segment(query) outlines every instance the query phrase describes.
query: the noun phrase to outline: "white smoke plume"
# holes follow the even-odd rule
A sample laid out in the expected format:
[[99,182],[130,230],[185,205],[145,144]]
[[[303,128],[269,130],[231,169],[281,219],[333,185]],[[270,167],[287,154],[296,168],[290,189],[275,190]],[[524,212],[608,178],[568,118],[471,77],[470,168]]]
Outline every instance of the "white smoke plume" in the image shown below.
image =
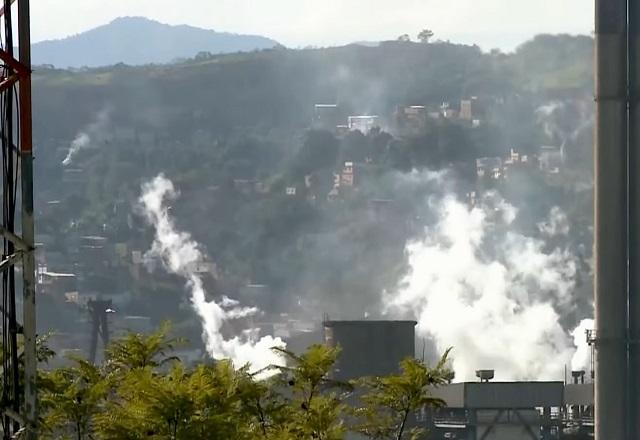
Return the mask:
[[591,349],[587,341],[587,330],[593,330],[595,327],[595,321],[592,319],[583,319],[577,327],[571,334],[574,340],[574,344],[577,348],[572,360],[571,365],[572,371],[587,371],[589,370],[591,355]]
[[452,196],[430,202],[430,208],[439,214],[439,219],[434,226],[426,228],[424,238],[407,246],[411,271],[396,292],[384,296],[387,313],[413,315],[418,322],[417,331],[419,335],[433,339],[439,352],[454,346],[453,365],[457,380],[475,380],[475,371],[479,369],[495,369],[497,380],[549,379],[561,380],[565,366],[570,362],[575,350],[570,335],[562,327],[558,310],[568,306],[575,284],[576,260],[568,250],[556,249],[547,253],[543,240],[507,230],[516,217],[518,211],[494,193],[472,209]]
[[224,297],[219,304],[214,301],[207,301],[202,279],[193,269],[195,263],[203,261],[203,254],[198,245],[187,232],[177,230],[173,220],[168,213],[166,202],[179,196],[172,182],[160,174],[151,181],[143,185],[140,200],[147,222],[155,228],[155,239],[146,256],[160,259],[167,271],[185,278],[190,301],[201,320],[203,328],[203,338],[209,355],[215,359],[231,359],[238,368],[249,363],[252,371],[258,371],[270,365],[282,364],[283,359],[272,351],[272,347],[285,345],[281,339],[265,336],[258,340],[254,337],[256,329],[248,329],[243,336],[226,340],[221,333],[222,326],[226,320],[249,316],[257,312],[256,308],[240,307],[237,301]]
[[95,120],[85,127],[79,132],[71,143],[68,153],[62,163],[65,167],[71,165],[74,158],[79,151],[89,148],[94,148],[96,147],[95,143],[100,141],[104,136],[110,121],[111,107],[106,107],[98,113]]
[[570,229],[569,220],[567,216],[562,209],[556,206],[551,209],[549,217],[546,221],[538,223],[538,230],[545,235],[550,237],[569,234]]
[[537,121],[542,127],[545,133],[549,139],[557,141],[564,145],[569,141],[575,142],[580,134],[585,130],[591,130],[594,122],[593,105],[581,105],[580,103],[571,101],[552,101],[539,107],[535,111]]
[[538,120],[538,123],[542,125],[544,131],[548,138],[553,139],[557,134],[557,127],[553,118],[554,113],[564,105],[560,102],[557,101],[553,101],[548,103],[537,108],[535,112]]

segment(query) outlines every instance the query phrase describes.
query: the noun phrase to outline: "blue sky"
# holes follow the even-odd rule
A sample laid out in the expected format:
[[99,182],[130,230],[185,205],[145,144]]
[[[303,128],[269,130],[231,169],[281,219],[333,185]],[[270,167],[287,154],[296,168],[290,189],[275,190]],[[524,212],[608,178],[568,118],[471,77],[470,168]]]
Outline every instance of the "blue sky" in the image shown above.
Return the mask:
[[392,39],[405,32],[414,36],[423,28],[432,28],[437,38],[464,43],[475,43],[486,49],[497,47],[509,51],[536,33],[590,33],[593,28],[593,0],[263,0],[106,0],[32,0],[32,35],[34,41],[68,36],[98,26],[120,16],[145,16],[169,24],[188,24],[214,30],[265,35],[291,47],[338,45],[356,41]]

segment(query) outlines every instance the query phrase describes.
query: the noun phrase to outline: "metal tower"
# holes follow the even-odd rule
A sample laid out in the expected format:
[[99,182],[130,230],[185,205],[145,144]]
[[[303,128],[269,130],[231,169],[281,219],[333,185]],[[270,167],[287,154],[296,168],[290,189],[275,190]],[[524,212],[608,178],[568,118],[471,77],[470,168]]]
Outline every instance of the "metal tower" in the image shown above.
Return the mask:
[[[2,222],[0,229],[3,244],[0,270],[2,277],[1,333],[2,337],[2,394],[0,402],[2,433],[4,439],[18,438],[35,439],[37,426],[36,373],[37,369],[36,340],[33,180],[30,35],[30,0],[0,0],[0,116],[0,145],[2,152]],[[16,273],[22,273],[22,306],[16,300]],[[14,25],[17,25],[18,45],[18,59],[15,54]],[[18,312],[21,308],[22,325],[18,323]],[[15,266],[21,262],[20,272]],[[21,214],[16,217],[16,210]]]
[[106,349],[109,344],[108,314],[113,312],[111,300],[90,300],[88,303],[88,309],[91,319],[91,323],[92,327],[91,331],[90,352],[89,359],[92,363],[96,362],[98,339],[100,337],[103,344],[103,349]]

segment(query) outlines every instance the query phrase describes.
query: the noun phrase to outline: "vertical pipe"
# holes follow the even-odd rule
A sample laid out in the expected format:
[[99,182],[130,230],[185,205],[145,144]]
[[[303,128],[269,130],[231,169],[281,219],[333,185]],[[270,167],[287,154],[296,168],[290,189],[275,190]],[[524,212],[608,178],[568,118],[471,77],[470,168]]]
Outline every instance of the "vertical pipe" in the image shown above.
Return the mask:
[[629,26],[628,32],[629,74],[629,244],[629,393],[629,438],[640,439],[640,0],[628,0]]
[[595,264],[595,303],[597,348],[596,352],[595,419],[595,435],[597,440],[626,440],[627,376],[627,165],[627,34],[627,0],[596,0],[596,30],[595,97],[597,105],[594,157],[595,191],[595,242],[594,246]]
[[21,170],[22,228],[22,239],[30,247],[30,251],[25,253],[23,259],[23,316],[24,338],[25,380],[24,390],[25,406],[26,440],[36,440],[37,416],[37,407],[36,376],[37,372],[36,339],[35,277],[34,232],[33,179],[31,79],[30,6],[29,0],[18,0],[18,14],[19,60],[28,69],[28,73],[22,76],[19,83],[19,119]]

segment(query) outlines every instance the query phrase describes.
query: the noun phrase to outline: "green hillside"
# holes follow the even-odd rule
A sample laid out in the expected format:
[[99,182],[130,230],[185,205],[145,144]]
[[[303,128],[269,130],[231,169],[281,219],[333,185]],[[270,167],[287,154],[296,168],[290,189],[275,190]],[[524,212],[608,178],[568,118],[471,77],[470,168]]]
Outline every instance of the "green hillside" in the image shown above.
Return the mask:
[[[388,42],[376,47],[353,46],[310,50],[274,49],[251,53],[199,57],[174,65],[130,67],[124,65],[88,70],[37,69],[34,75],[34,116],[38,217],[38,233],[53,236],[44,249],[59,251],[59,270],[74,270],[73,237],[101,235],[132,250],[147,250],[152,239],[135,209],[141,183],[162,172],[172,179],[183,195],[171,209],[181,227],[191,231],[219,268],[219,277],[211,282],[210,292],[235,294],[248,284],[265,284],[274,292],[265,308],[288,311],[298,299],[318,303],[317,313],[350,314],[375,311],[380,292],[394,287],[406,271],[405,242],[421,234],[427,197],[445,191],[430,179],[411,179],[412,171],[449,169],[448,190],[462,197],[476,186],[475,158],[486,156],[506,156],[511,148],[533,155],[540,145],[559,144],[559,139],[545,132],[536,115],[536,109],[554,99],[588,103],[591,95],[591,38],[543,35],[523,45],[515,54],[483,53],[476,47],[439,43],[427,44]],[[180,281],[133,274],[127,264],[118,264],[114,261],[84,267],[82,281],[87,291],[135,293],[127,312],[179,319]],[[589,200],[577,199],[564,182],[544,182],[526,193],[513,186],[503,191],[516,204],[532,211],[529,222],[520,226],[528,230],[557,203],[572,204],[587,224]],[[482,103],[478,126],[453,118],[429,119],[418,133],[403,134],[394,115],[398,106],[421,105],[436,113],[446,101],[453,109],[472,97]],[[337,104],[345,125],[347,115],[379,115],[381,129],[337,135],[330,130],[310,130],[316,104]],[[567,147],[575,174],[589,176],[590,138],[582,136],[572,138]],[[355,162],[356,184],[353,190],[328,199],[334,176],[346,162]],[[67,167],[61,165],[73,140],[84,131],[91,139]],[[565,117],[568,130],[578,117],[570,111]],[[293,198],[285,189],[297,188]]]

